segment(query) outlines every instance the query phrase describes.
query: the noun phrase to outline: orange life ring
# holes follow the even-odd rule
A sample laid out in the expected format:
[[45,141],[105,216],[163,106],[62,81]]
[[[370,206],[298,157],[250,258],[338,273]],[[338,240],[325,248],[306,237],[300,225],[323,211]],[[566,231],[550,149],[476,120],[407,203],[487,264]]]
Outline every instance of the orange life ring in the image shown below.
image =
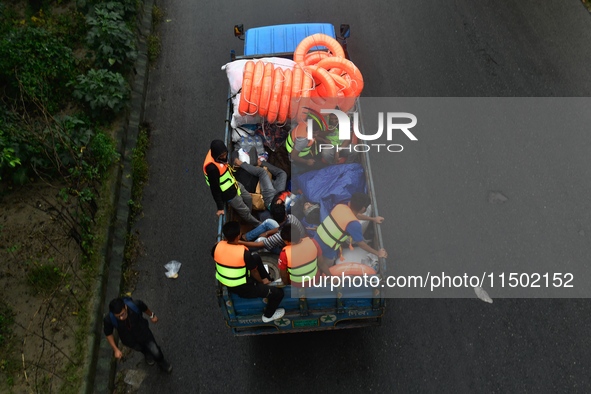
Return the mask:
[[355,94],[355,90],[352,86],[350,82],[345,78],[336,74],[331,74],[330,74],[335,81],[335,84],[338,90],[337,94],[338,98],[338,105],[340,110],[347,112],[354,106],[356,98]]
[[337,40],[327,35],[321,33],[317,33],[312,35],[305,38],[299,43],[294,52],[293,59],[296,63],[304,64],[304,58],[308,51],[314,47],[319,46],[323,46],[327,48],[331,52],[333,56],[338,57],[345,58],[344,50]]
[[334,80],[328,71],[316,65],[308,66],[306,68],[311,74],[317,84],[314,90],[312,90],[310,95],[311,99],[310,106],[314,107],[314,109],[318,111],[321,109],[332,109],[336,107],[337,102],[336,100],[338,91]]
[[304,108],[310,105],[310,96],[314,85],[314,81],[312,75],[308,72],[303,72],[303,79],[301,88],[300,93],[296,115],[296,119],[298,122],[306,119],[306,115],[304,114],[308,111]]
[[239,115],[246,115],[249,108],[249,103],[252,86],[252,81],[254,69],[254,61],[249,61],[245,63],[243,75],[243,79],[240,98],[238,109]]
[[274,70],[273,81],[273,85],[267,113],[267,121],[270,123],[274,123],[276,120],[278,115],[283,87],[285,80],[282,69],[279,67]]
[[265,66],[262,82],[261,95],[260,95],[258,112],[261,116],[265,117],[267,115],[273,83],[273,72],[274,68],[272,63],[268,62]]
[[284,80],[280,103],[279,108],[277,123],[281,124],[285,123],[286,120],[290,112],[289,113],[291,99],[292,83],[292,74],[293,74],[291,69],[286,69],[284,75]]
[[300,65],[295,65],[292,74],[292,84],[290,97],[291,99],[290,105],[289,118],[293,119],[297,116],[300,97],[303,80],[303,71]]
[[316,83],[323,85],[324,97],[336,97],[337,91],[335,81],[331,76],[327,70],[315,65],[310,66],[306,66],[305,69],[310,72]]
[[345,263],[337,264],[328,268],[333,276],[355,276],[372,275],[376,275],[377,273],[374,269],[364,264],[352,262],[350,263]]
[[323,59],[317,63],[317,66],[329,70],[333,71],[334,70],[337,75],[340,75],[340,72],[336,72],[337,70],[341,70],[347,74],[351,80],[351,85],[355,92],[355,96],[359,96],[364,87],[364,83],[362,75],[358,68],[350,61],[346,59],[337,57],[328,57],[330,58]]
[[253,79],[250,97],[249,109],[248,112],[253,115],[258,111],[259,102],[261,91],[263,74],[264,70],[264,63],[261,61],[256,61],[253,75]]
[[307,53],[304,57],[304,63],[306,66],[313,65],[317,64],[319,61],[325,58],[330,57],[330,55],[328,52],[319,50],[320,51],[315,51]]

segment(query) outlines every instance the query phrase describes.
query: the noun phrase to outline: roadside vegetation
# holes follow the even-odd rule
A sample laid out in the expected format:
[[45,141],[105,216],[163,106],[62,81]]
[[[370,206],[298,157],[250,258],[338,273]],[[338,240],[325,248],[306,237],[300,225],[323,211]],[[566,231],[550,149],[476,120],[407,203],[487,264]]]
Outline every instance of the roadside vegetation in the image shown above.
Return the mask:
[[[0,147],[0,252],[0,392],[74,393],[79,391],[84,363],[86,336],[88,330],[94,285],[98,278],[105,229],[110,225],[112,210],[110,196],[120,158],[116,141],[117,133],[124,124],[137,52],[136,26],[139,0],[0,0]],[[145,163],[148,135],[146,127],[134,154],[134,170],[138,172],[138,187],[134,186],[133,213],[136,217],[141,209],[141,187],[147,180],[147,167]],[[150,61],[155,60],[160,52],[160,39],[156,33],[148,38]],[[162,11],[156,8],[154,23],[162,20]]]

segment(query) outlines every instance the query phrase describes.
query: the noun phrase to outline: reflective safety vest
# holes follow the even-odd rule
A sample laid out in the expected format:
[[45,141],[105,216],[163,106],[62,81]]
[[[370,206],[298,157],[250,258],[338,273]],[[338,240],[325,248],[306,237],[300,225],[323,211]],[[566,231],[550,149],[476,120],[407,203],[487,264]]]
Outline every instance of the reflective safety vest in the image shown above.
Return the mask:
[[247,272],[246,263],[244,260],[244,252],[248,249],[243,245],[230,244],[226,241],[220,241],[217,245],[214,252],[214,260],[216,263],[216,279],[224,285],[231,287],[235,287],[247,283]]
[[326,217],[317,229],[317,233],[320,239],[331,249],[338,250],[341,243],[343,243],[349,235],[346,232],[346,228],[349,223],[353,221],[358,221],[358,220],[348,205],[342,204],[337,204],[333,209],[328,217]]
[[342,142],[339,138],[339,132],[338,128],[335,128],[331,133],[326,136],[326,137],[330,142],[333,146],[340,146]]
[[[291,154],[295,146],[295,140],[298,138],[307,138],[307,126],[305,122],[300,122],[288,135],[286,142],[286,148],[287,152]],[[304,157],[311,153],[311,148],[314,143],[314,139],[308,141],[308,146],[298,153],[298,157]]]
[[220,175],[219,182],[220,180],[220,188],[222,192],[224,192],[233,186],[237,188],[238,195],[240,195],[240,190],[229,166],[227,163],[219,163],[214,160],[211,154],[211,149],[207,155],[204,162],[203,166],[203,170],[206,182],[209,187],[210,185],[209,180],[207,175],[206,168],[209,164],[214,164],[218,170]]
[[312,278],[316,276],[318,270],[317,263],[317,251],[316,246],[311,238],[305,237],[299,244],[293,245],[288,245],[284,248],[287,258],[287,266],[291,281],[298,283],[302,283],[305,276]]

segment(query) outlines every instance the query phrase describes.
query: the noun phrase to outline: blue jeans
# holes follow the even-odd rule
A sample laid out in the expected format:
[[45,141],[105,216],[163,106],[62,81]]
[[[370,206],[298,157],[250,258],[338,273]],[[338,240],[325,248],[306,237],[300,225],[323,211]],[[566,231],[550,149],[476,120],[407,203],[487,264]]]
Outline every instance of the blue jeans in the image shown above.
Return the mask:
[[153,338],[152,338],[146,342],[141,343],[137,343],[131,348],[135,350],[142,352],[147,358],[151,358],[158,364],[161,369],[166,370],[169,365],[165,359],[160,348]]
[[271,219],[266,219],[258,226],[244,235],[244,237],[247,241],[251,242],[257,239],[263,233],[279,227],[279,224],[275,220]]

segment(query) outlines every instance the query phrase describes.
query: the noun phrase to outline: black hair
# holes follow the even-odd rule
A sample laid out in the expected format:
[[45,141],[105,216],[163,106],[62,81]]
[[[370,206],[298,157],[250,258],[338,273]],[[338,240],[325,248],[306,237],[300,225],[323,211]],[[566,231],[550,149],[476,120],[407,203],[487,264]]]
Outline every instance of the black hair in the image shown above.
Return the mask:
[[223,153],[227,153],[228,151],[227,147],[226,146],[223,141],[219,140],[213,140],[210,145],[211,154],[214,160],[218,159]]
[[296,244],[300,243],[301,239],[301,235],[297,228],[293,232],[292,230],[292,226],[290,225],[286,225],[282,228],[281,233],[281,238],[285,241],[291,242],[292,244]]
[[276,222],[280,224],[284,222],[286,219],[286,212],[285,205],[283,204],[276,204],[271,206],[271,211],[270,211],[272,219],[276,221]]
[[109,304],[109,311],[114,314],[119,314],[124,308],[125,304],[122,298],[114,298]]
[[240,224],[236,221],[231,221],[226,223],[225,223],[222,228],[222,232],[227,241],[234,241],[240,234]]
[[358,212],[370,205],[371,201],[368,195],[364,193],[354,193],[351,198],[350,204],[350,208],[355,212]]
[[318,225],[321,223],[320,216],[320,209],[318,208],[314,208],[306,214],[305,218],[308,223],[314,225]]

